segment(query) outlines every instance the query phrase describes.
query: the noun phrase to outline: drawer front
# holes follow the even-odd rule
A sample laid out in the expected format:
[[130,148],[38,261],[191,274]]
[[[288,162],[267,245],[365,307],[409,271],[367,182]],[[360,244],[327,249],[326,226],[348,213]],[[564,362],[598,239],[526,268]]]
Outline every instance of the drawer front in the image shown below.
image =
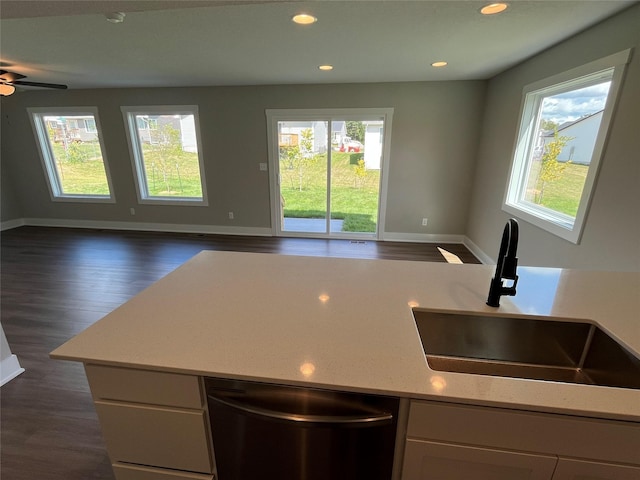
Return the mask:
[[213,472],[211,457],[209,451],[208,430],[204,411],[194,411],[101,401],[96,401],[95,405],[102,428],[108,452],[112,462],[123,462],[204,473]]
[[150,467],[146,467],[134,465],[120,464],[112,464],[116,480],[214,480],[214,475],[200,474],[161,469]]
[[538,455],[489,449],[484,448],[445,444],[418,440],[407,440],[402,474],[402,480],[438,480],[442,479],[455,480],[548,480],[552,477],[557,460],[555,456]]
[[622,422],[485,407],[469,406],[423,401],[411,401],[408,428],[408,437],[455,443],[459,443],[534,452],[570,457],[586,458],[617,463],[639,464],[638,449],[640,442],[640,424],[631,422]]
[[553,480],[640,480],[640,467],[636,467],[603,463],[593,462],[581,460],[560,458]]
[[86,364],[85,369],[93,397],[97,400],[112,400],[189,408],[203,408],[203,398],[200,387],[199,377],[195,376],[133,369],[98,365]]

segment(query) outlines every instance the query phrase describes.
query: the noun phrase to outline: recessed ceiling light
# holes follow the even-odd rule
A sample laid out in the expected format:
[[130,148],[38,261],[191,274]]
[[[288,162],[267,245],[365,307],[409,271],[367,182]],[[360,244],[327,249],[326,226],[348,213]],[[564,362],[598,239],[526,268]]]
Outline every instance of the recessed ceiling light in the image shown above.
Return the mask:
[[492,3],[483,7],[480,11],[483,15],[491,15],[503,12],[504,11],[508,8],[508,4],[506,3]]
[[302,13],[300,14],[296,14],[296,15],[292,17],[292,21],[295,23],[302,25],[308,25],[317,22],[317,18],[309,14]]
[[439,67],[443,67],[448,65],[448,62],[444,61],[437,61],[430,64],[432,65],[430,66],[438,68]]
[[334,67],[331,65],[322,65],[318,66],[318,69],[324,71],[328,71],[333,70]]

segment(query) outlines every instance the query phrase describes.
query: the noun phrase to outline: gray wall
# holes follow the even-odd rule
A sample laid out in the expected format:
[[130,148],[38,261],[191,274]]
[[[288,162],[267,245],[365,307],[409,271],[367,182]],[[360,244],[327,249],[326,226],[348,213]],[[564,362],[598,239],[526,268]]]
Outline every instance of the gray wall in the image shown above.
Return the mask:
[[[464,234],[486,86],[486,81],[284,86],[85,90],[24,92],[2,99],[2,176],[10,178],[21,207],[20,214],[27,219],[56,219],[177,224],[270,229],[269,183],[267,172],[259,172],[258,163],[267,161],[267,139],[265,109],[286,108],[341,108],[394,107],[386,223],[385,231],[406,234]],[[138,205],[120,106],[199,104],[206,179],[210,205],[205,207]],[[26,108],[49,106],[97,106],[102,124],[106,153],[111,171],[117,204],[75,204],[51,201]],[[12,198],[3,190],[2,203],[15,203]],[[421,227],[421,217],[429,217],[429,227]],[[235,211],[235,221],[227,218],[227,211]],[[137,210],[134,218],[128,212],[132,206]],[[9,220],[2,208],[2,221]]]
[[19,201],[15,193],[14,187],[11,179],[7,173],[4,166],[6,162],[0,162],[0,218],[2,222],[6,222],[20,220],[22,217]]
[[[519,117],[523,85],[630,47],[636,47],[626,75],[581,243],[577,246],[521,221],[520,264],[614,270],[640,270],[640,4],[631,8],[534,57],[488,81],[344,85],[112,90],[20,93],[2,100],[2,222],[16,218],[142,222],[265,229],[270,227],[268,174],[258,171],[258,163],[267,161],[265,108],[330,108],[395,107],[392,137],[386,231],[407,234],[465,234],[481,252],[495,259],[502,229],[509,215],[501,210]],[[199,104],[210,207],[178,207],[137,205],[130,158],[126,144],[120,105]],[[91,105],[98,106],[118,203],[114,205],[63,204],[51,201],[25,109],[30,106],[50,106]],[[421,217],[430,217],[427,229],[419,225]],[[227,220],[227,211],[234,210],[237,220]],[[138,215],[130,217],[129,208],[135,207]]]
[[640,6],[636,5],[612,18],[538,55],[518,66],[491,79],[488,86],[481,140],[479,144],[475,180],[466,234],[480,249],[495,259],[503,227],[509,215],[501,210],[511,162],[518,123],[523,87],[533,82],[633,46],[634,54],[628,67],[617,109],[613,118],[608,142],[606,146],[596,187],[580,245],[573,244],[525,222],[520,222],[520,234],[519,255],[521,264],[529,265],[614,270],[640,270]]

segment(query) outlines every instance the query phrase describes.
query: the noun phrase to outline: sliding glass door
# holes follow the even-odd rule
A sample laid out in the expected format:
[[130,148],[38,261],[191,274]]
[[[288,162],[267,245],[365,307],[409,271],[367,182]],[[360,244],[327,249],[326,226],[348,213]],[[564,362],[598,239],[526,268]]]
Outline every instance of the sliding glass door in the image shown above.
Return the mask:
[[278,159],[281,230],[287,232],[326,233],[328,213],[327,200],[330,191],[328,183],[328,164],[331,153],[327,143],[328,121],[317,120],[313,121],[277,121],[278,141]]
[[341,111],[332,113],[323,111],[287,111],[269,110],[267,114],[269,123],[272,181],[272,213],[276,235],[321,237],[330,236],[357,237],[376,237],[381,216],[382,181],[385,152],[385,129],[391,114],[390,110],[365,111]]

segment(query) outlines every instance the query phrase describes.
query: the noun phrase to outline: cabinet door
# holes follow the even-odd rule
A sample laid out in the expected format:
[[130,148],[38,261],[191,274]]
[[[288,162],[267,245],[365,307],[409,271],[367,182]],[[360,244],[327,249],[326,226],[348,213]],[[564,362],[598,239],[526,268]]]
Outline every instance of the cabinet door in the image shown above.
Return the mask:
[[102,428],[107,449],[113,462],[122,462],[196,472],[211,473],[213,469],[209,449],[206,419],[203,411],[153,407],[135,404],[96,401],[95,405]]
[[628,466],[570,459],[560,458],[558,464],[553,480],[640,480],[640,467]]
[[94,400],[109,400],[199,409],[203,408],[203,397],[200,390],[199,378],[195,376],[98,365],[86,364],[85,369]]
[[525,452],[535,452],[565,458],[581,458],[612,463],[637,465],[639,461],[640,429],[637,422],[612,421],[599,419],[511,410],[498,408],[460,405],[423,401],[411,401],[407,437],[425,439],[437,442],[484,446],[498,450],[513,450]]
[[215,480],[213,475],[200,474],[161,469],[150,467],[122,464],[122,463],[113,464],[113,468],[116,480]]
[[411,439],[407,440],[404,463],[402,473],[402,480],[470,480],[551,480],[557,460],[556,456],[537,455],[457,445]]

